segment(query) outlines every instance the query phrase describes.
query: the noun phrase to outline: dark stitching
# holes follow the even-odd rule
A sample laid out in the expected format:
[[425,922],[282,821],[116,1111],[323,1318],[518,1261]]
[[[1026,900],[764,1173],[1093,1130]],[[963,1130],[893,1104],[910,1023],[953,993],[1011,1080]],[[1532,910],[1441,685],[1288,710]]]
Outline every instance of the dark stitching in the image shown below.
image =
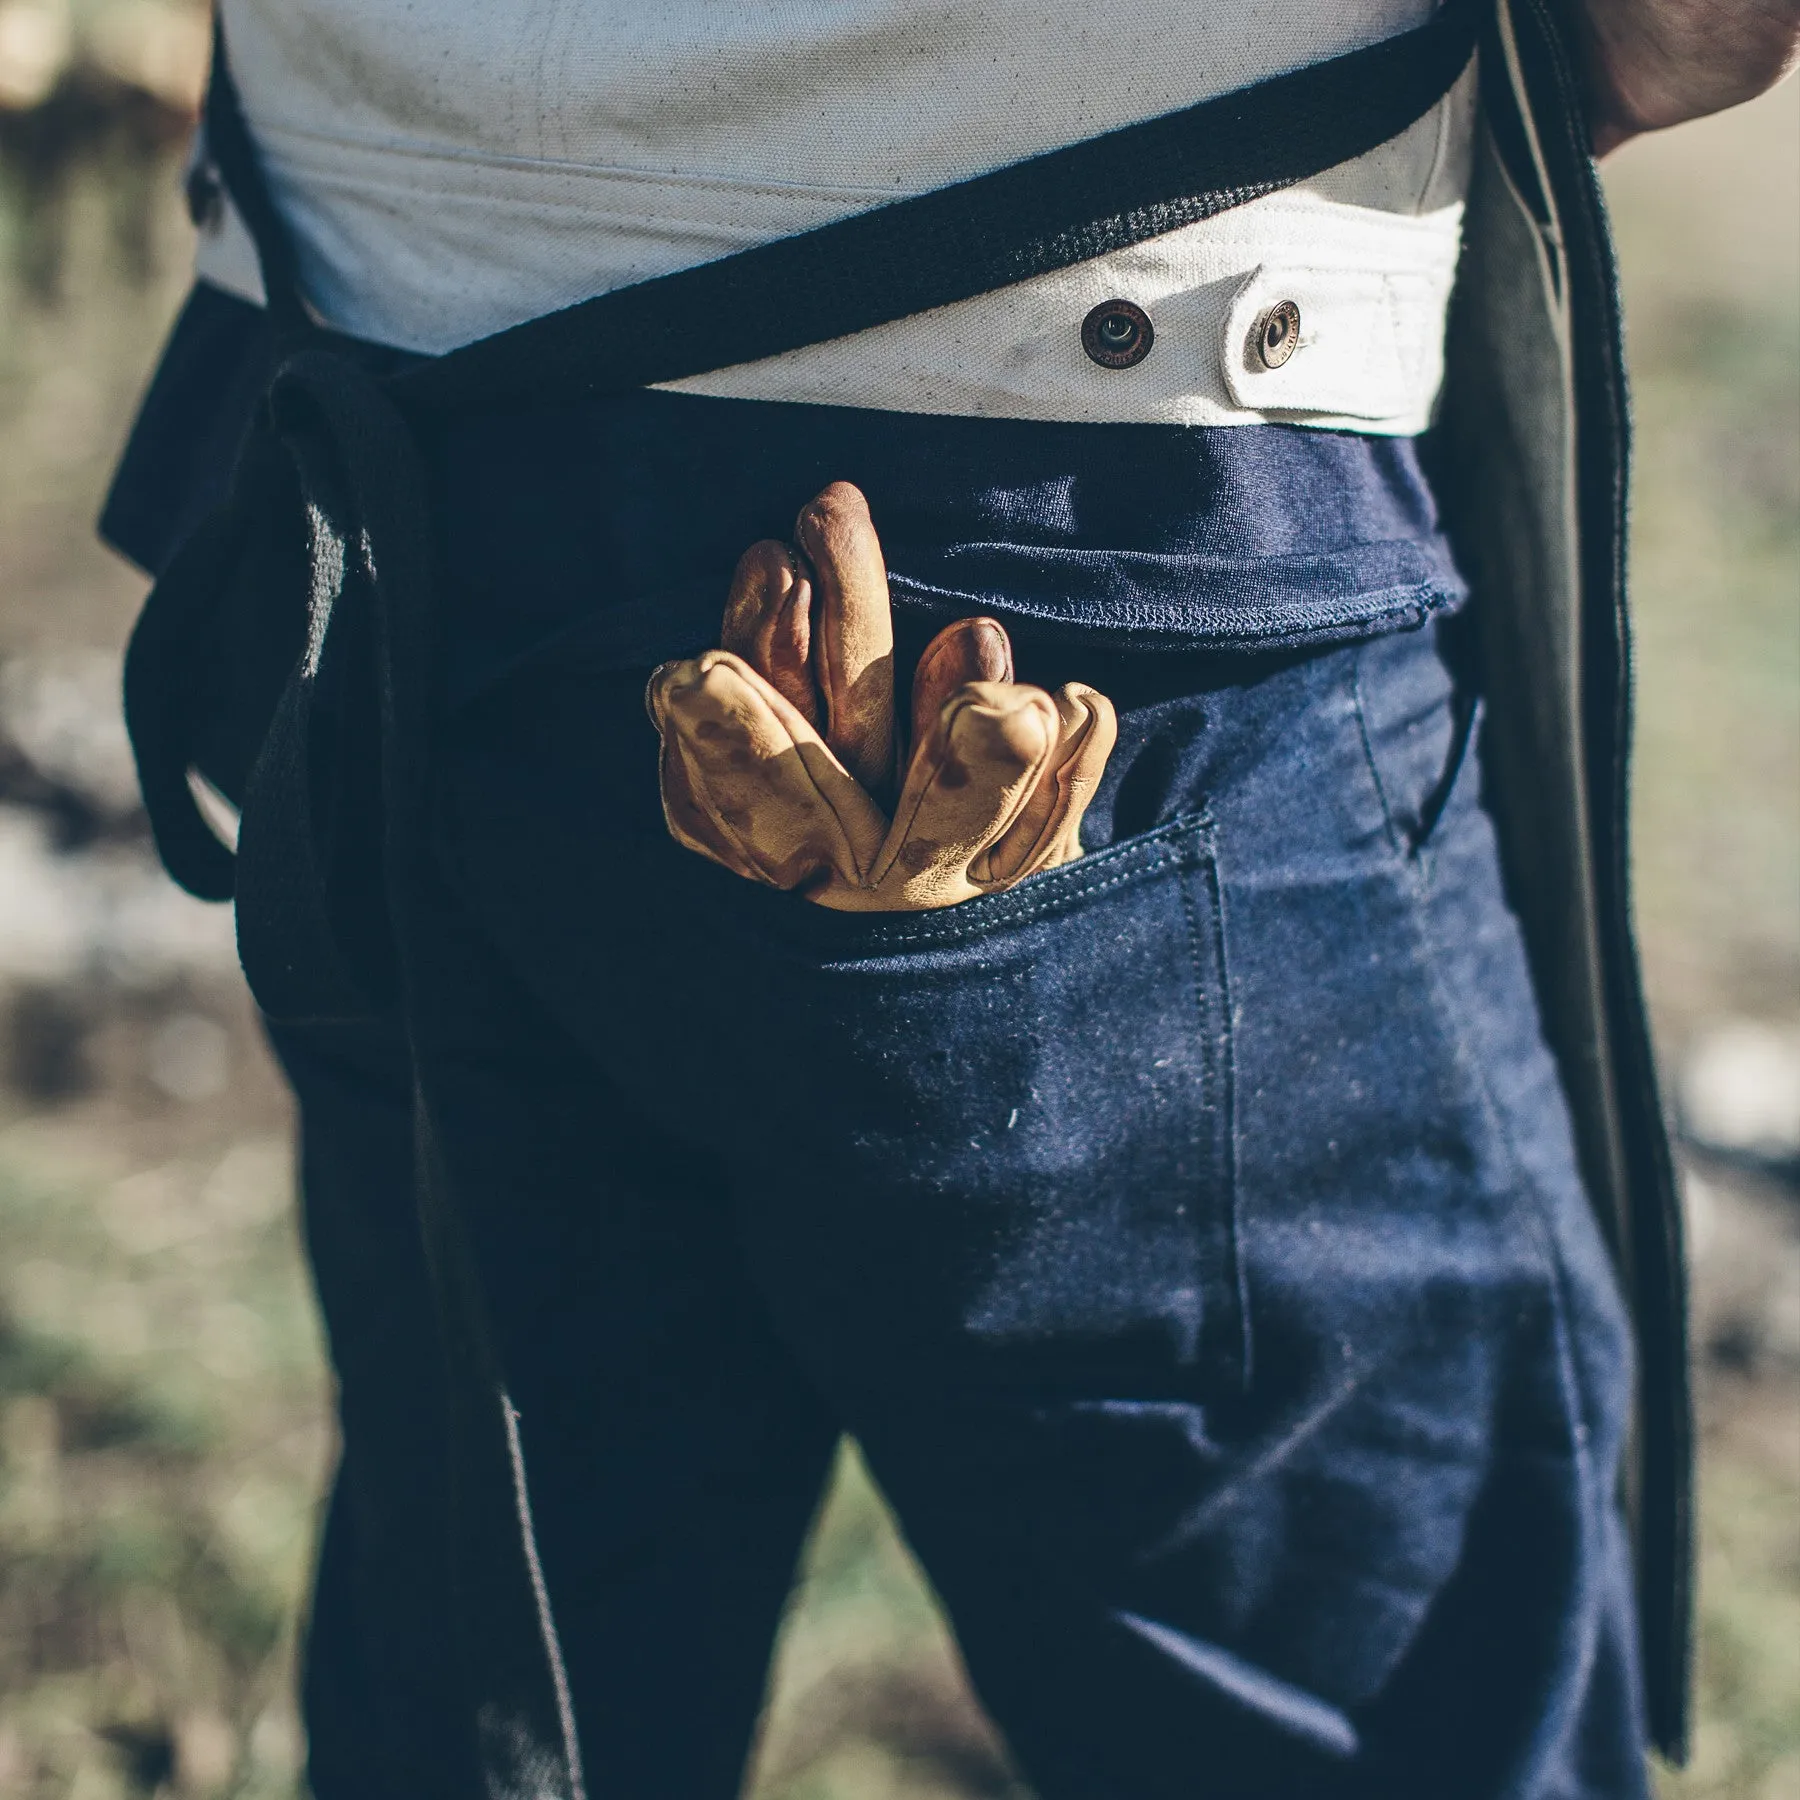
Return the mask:
[[1028,624],[1044,632],[1049,641],[1097,642],[1120,648],[1222,651],[1324,646],[1421,626],[1431,617],[1464,601],[1467,592],[1431,579],[1401,589],[1408,597],[1376,610],[1366,610],[1366,596],[1309,623],[1275,623],[1260,629],[1227,629],[1214,622],[1167,624],[1167,608],[1154,603],[1133,604],[1117,598],[1109,600],[1106,621],[1065,617],[1045,609],[1009,603],[1004,595],[937,585],[891,570],[889,580],[896,602],[926,617],[959,617],[974,609]]
[[[820,934],[798,929],[800,918],[733,921],[744,933],[774,939],[817,957],[824,964],[864,959],[878,948],[969,942],[991,932],[1034,922],[1131,881],[1151,877],[1173,867],[1192,866],[1198,859],[1194,847],[1207,839],[1213,822],[1204,812],[1185,815],[1125,844],[1111,846],[1031,880],[1031,887],[1043,882],[1029,903],[1011,902],[1011,894],[985,896],[941,909],[941,922],[876,925],[846,932],[841,942],[831,941],[837,924],[818,919],[805,922],[825,925]],[[1104,866],[1121,862],[1129,865],[1100,881],[1092,879]],[[966,909],[981,906],[985,899],[999,903],[972,919]],[[839,920],[853,920],[856,915],[838,915]]]
[[[1244,1390],[1252,1379],[1247,1300],[1239,1242],[1238,1198],[1235,1161],[1234,1068],[1230,998],[1223,937],[1223,906],[1214,845],[1209,831],[1205,839],[1209,853],[1193,862],[1206,881],[1212,916],[1212,931],[1203,933],[1191,882],[1181,885],[1198,1022],[1202,1031],[1202,1056],[1205,1084],[1201,1120],[1209,1129],[1208,1141],[1195,1143],[1203,1167],[1216,1171],[1224,1186],[1216,1201],[1223,1232],[1222,1256],[1215,1258],[1205,1238],[1201,1238],[1203,1279],[1201,1333],[1204,1358],[1221,1360]],[[1209,1316],[1207,1287],[1227,1297],[1231,1313],[1216,1330]],[[1210,939],[1215,980],[1210,982],[1202,950],[1203,937]],[[1219,1337],[1236,1327],[1233,1353],[1226,1353]]]
[[[1211,901],[1214,929],[1203,933],[1192,882],[1181,883],[1181,908],[1188,924],[1188,962],[1193,971],[1193,1007],[1201,1035],[1202,1111],[1192,1130],[1198,1165],[1222,1178],[1224,1194],[1207,1196],[1216,1208],[1225,1243],[1215,1249],[1210,1233],[1194,1222],[1201,1256],[1201,1354],[1204,1361],[1221,1361],[1242,1386],[1249,1386],[1249,1366],[1237,1249],[1237,1175],[1231,1154],[1231,1096],[1229,1092],[1229,1004],[1220,921],[1219,868],[1214,856],[1197,858]],[[1237,1316],[1221,1321],[1225,1331],[1237,1324],[1237,1355],[1226,1354],[1210,1311],[1222,1297]],[[1217,981],[1210,981],[1201,949],[1202,936],[1210,938]],[[1212,1017],[1216,1006],[1223,1006],[1218,1018]]]
[[[1162,852],[1139,867],[1126,869],[1097,884],[1078,886],[1065,895],[1046,898],[1041,904],[1011,909],[995,919],[994,924],[1029,923],[1078,900],[1096,896],[1136,879],[1162,872],[1172,866],[1181,867],[1185,860],[1178,852]],[[948,942],[980,930],[980,920],[972,927],[965,923],[960,929],[947,925],[940,930],[903,931],[884,929],[866,941],[880,943],[915,943],[936,940]]]
[[1396,815],[1374,750],[1365,707],[1362,674],[1366,646],[1358,649],[1351,677],[1351,694],[1362,748],[1381,806],[1391,845],[1401,859],[1416,866],[1422,880],[1429,882],[1431,870],[1429,853],[1434,835],[1459,785],[1482,711],[1479,696],[1462,687],[1453,687],[1447,703],[1451,716],[1451,735],[1444,766],[1420,806],[1416,827],[1407,830]]
[[1235,1026],[1226,938],[1223,886],[1218,869],[1216,843],[1208,839],[1209,852],[1204,867],[1212,907],[1214,964],[1217,970],[1219,1015],[1213,1040],[1219,1066],[1221,1157],[1227,1197],[1228,1269],[1236,1310],[1238,1370],[1241,1386],[1247,1391],[1253,1378],[1253,1353],[1246,1265],[1242,1252],[1239,1184],[1237,1178],[1235,1098]]
[[1482,710],[1479,696],[1466,689],[1454,689],[1450,701],[1453,723],[1453,736],[1445,766],[1435,786],[1420,809],[1419,823],[1413,846],[1415,852],[1423,858],[1460,782]]
[[1359,647],[1353,663],[1350,686],[1353,708],[1366,763],[1379,799],[1391,847],[1402,859],[1408,855],[1373,748],[1364,701],[1362,674],[1366,647]]

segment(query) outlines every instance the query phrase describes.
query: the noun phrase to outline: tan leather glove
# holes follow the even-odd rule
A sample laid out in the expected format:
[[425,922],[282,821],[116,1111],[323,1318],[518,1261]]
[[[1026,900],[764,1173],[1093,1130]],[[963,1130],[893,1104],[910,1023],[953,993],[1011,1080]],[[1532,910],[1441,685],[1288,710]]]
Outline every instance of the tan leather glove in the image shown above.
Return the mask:
[[[834,483],[801,511],[794,547],[769,541],[753,546],[739,562],[726,609],[720,649],[657,670],[645,698],[662,740],[661,779],[665,818],[675,840],[740,874],[843,911],[904,911],[939,907],[998,890],[1080,855],[1079,825],[1117,736],[1115,714],[1105,697],[1078,683],[1056,693],[1015,683],[1008,635],[993,619],[962,619],[945,628],[928,644],[913,677],[908,744],[898,742],[893,687],[893,632],[885,565],[863,495],[847,483]],[[885,810],[897,766],[906,770],[891,812]]]

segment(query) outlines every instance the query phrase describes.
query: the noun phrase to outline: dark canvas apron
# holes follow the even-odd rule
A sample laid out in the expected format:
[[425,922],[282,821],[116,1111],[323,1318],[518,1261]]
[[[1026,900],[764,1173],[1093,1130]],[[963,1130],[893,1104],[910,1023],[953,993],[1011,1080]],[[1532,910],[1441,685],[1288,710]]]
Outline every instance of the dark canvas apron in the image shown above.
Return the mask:
[[[281,357],[223,506],[185,544],[149,599],[127,662],[127,712],[157,844],[173,876],[200,897],[237,899],[240,939],[259,1002],[275,1020],[407,1012],[408,906],[433,726],[434,578],[422,442],[446,423],[540,396],[606,397],[832,339],[1112,252],[1290,185],[1386,142],[1442,97],[1483,35],[1485,119],[1470,251],[1453,324],[1445,435],[1458,451],[1445,494],[1477,591],[1491,590],[1490,654],[1509,691],[1494,702],[1502,823],[1547,1021],[1577,1116],[1588,1179],[1634,1300],[1645,1380],[1637,1456],[1640,1580],[1652,1727],[1667,1750],[1683,1740],[1687,1660],[1687,1405],[1676,1219],[1630,942],[1623,845],[1622,384],[1610,266],[1574,88],[1548,12],[1530,0],[1491,17],[1479,0],[1452,0],[1429,24],[1392,41],[937,191],[569,308],[430,361],[393,367],[312,324],[300,298],[293,248],[270,200],[219,47],[207,115],[208,151],[256,241]],[[511,1426],[456,1219],[427,1218],[459,1384],[460,1565],[484,1624],[480,1686],[534,1791],[573,1792],[579,1786],[553,1642],[517,1508]],[[1528,237],[1507,265],[1507,229],[1550,241],[1575,442],[1577,511],[1558,542],[1540,493],[1555,455],[1524,439],[1556,412],[1533,395],[1544,358],[1507,365],[1505,284],[1528,266]],[[244,835],[236,864],[194,807],[190,768],[245,803]],[[1579,689],[1577,725],[1561,724],[1535,694],[1572,678]],[[380,814],[348,800],[379,769]],[[1478,228],[1484,181],[1495,229]]]

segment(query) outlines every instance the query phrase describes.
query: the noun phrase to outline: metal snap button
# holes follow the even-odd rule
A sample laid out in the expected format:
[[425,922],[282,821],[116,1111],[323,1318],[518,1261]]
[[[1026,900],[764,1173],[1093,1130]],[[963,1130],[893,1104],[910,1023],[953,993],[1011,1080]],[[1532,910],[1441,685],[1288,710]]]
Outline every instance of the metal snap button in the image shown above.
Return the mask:
[[207,231],[216,224],[223,209],[224,193],[222,182],[214,165],[208,159],[194,162],[184,185],[185,198],[190,221],[197,230]]
[[1124,369],[1142,362],[1151,350],[1154,340],[1154,329],[1148,315],[1136,305],[1123,299],[1112,299],[1097,305],[1086,315],[1081,327],[1081,340],[1085,353],[1095,363],[1108,369]]
[[1282,300],[1265,312],[1256,323],[1251,336],[1251,349],[1257,361],[1270,370],[1279,368],[1290,359],[1300,342],[1301,316],[1297,304],[1291,300]]

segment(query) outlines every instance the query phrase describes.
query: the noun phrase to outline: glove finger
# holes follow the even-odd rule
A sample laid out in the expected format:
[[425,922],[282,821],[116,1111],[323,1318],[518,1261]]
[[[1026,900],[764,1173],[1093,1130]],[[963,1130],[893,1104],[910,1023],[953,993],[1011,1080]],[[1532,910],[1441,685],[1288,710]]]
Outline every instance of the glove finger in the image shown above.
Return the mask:
[[753,544],[738,561],[728,596],[721,633],[721,647],[743,658],[816,728],[822,721],[823,711],[811,668],[812,584],[789,546],[772,539]]
[[895,889],[895,903],[907,906],[944,904],[970,894],[969,866],[1012,826],[1057,748],[1060,722],[1054,702],[1042,690],[1022,685],[970,683],[953,695],[912,759],[898,811],[876,870],[876,884]]
[[671,836],[686,849],[701,854],[740,876],[762,883],[766,878],[761,868],[751,860],[739,843],[729,835],[696,788],[680,736],[672,731],[663,738],[659,767],[660,790],[665,821]]
[[1054,695],[1059,727],[1055,751],[1013,824],[971,871],[980,882],[1010,884],[1030,874],[1073,860],[1081,854],[1080,825],[1117,740],[1116,715],[1110,699],[1084,684],[1070,682]]
[[823,733],[827,743],[871,795],[884,796],[891,790],[894,755],[893,632],[888,584],[879,542],[862,493],[848,482],[835,482],[803,508],[796,523],[796,539],[812,567],[815,596],[812,635],[813,668],[824,711]]
[[659,736],[659,789],[666,826],[678,843],[750,879],[763,880],[762,872],[745,857],[738,843],[726,833],[695,787],[683,748],[682,735],[669,728],[670,695],[691,671],[692,664],[674,661],[659,666],[649,677],[644,694],[645,709]]
[[[695,660],[668,665],[652,680],[651,709],[663,733],[665,756],[680,759],[673,798],[689,798],[707,821],[703,830],[675,812],[665,787],[665,813],[674,836],[707,854],[782,889],[861,882],[883,842],[887,821],[801,714],[744,661],[728,651],[710,651]],[[709,846],[722,839],[735,861],[720,856]]]
[[943,628],[927,645],[915,669],[912,688],[910,745],[916,748],[925,742],[945,705],[962,686],[975,681],[1010,683],[1015,678],[1010,640],[1002,625],[992,619],[977,617],[958,620]]

